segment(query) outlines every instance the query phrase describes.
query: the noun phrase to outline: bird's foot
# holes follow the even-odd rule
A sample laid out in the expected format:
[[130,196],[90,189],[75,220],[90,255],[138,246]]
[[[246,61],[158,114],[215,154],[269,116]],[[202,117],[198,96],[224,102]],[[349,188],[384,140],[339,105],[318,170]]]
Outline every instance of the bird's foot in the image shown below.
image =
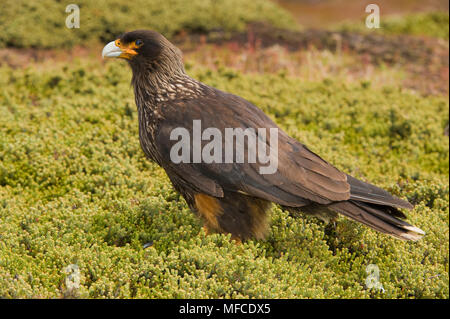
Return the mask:
[[143,245],[143,249],[146,249],[153,246],[153,241],[152,241],[150,242],[149,242]]

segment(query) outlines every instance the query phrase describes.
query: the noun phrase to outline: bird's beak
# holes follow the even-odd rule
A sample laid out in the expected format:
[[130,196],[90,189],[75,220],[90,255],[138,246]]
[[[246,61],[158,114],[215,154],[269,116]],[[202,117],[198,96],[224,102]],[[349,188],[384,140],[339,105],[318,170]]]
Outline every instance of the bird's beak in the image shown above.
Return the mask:
[[108,57],[113,58],[120,57],[120,56],[122,53],[122,51],[120,47],[116,45],[115,41],[111,41],[103,48],[102,52],[102,56],[103,58]]
[[111,42],[110,42],[103,48],[102,53],[102,57],[105,58],[105,57],[112,58],[119,58],[130,59],[138,53],[133,49],[137,48],[133,46],[125,46],[121,44],[120,40],[116,40]]

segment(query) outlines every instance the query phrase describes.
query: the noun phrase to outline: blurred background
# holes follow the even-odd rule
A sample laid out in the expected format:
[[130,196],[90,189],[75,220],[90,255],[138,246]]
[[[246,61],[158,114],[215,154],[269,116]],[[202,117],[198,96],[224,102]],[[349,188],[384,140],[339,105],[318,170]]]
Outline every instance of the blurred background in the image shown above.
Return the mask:
[[[125,31],[141,28],[155,29],[180,46],[186,55],[186,61],[200,62],[212,67],[219,63],[247,72],[277,71],[281,70],[310,79],[340,75],[347,79],[372,77],[372,81],[385,83],[386,77],[378,66],[386,63],[404,73],[403,85],[424,92],[448,92],[448,1],[440,0],[419,1],[415,0],[377,1],[380,11],[380,29],[368,29],[364,23],[368,14],[364,10],[371,1],[345,0],[216,0],[195,0],[186,5],[182,0],[138,0],[131,3],[119,0],[80,1],[76,3],[80,9],[80,28],[69,29],[64,25],[70,13],[65,11],[68,3],[52,0],[36,1],[14,0],[3,0],[0,21],[0,64],[21,66],[31,61],[39,61],[57,56],[63,59],[70,56],[81,56],[98,51],[101,45]],[[320,64],[320,70],[312,70],[311,59]]]
[[395,1],[383,0],[376,1],[340,0],[273,0],[287,10],[295,17],[298,22],[307,27],[317,28],[322,27],[332,27],[333,25],[341,23],[345,20],[360,20],[363,15],[366,6],[371,3],[377,4],[381,9],[381,14],[384,16],[394,15],[403,16],[415,13],[432,12],[448,12],[449,6],[448,1],[436,0],[423,1],[417,0],[399,0]]

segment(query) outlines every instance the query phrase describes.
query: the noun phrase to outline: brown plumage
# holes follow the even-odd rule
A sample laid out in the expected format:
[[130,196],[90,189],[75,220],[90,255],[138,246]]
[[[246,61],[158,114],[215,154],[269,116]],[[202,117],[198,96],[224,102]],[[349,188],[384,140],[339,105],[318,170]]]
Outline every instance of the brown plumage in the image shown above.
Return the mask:
[[[105,47],[102,56],[126,58],[133,72],[132,80],[139,119],[139,137],[142,148],[147,157],[160,165],[166,172],[174,187],[185,199],[190,208],[202,218],[209,229],[230,234],[235,238],[244,240],[250,238],[263,239],[267,232],[267,211],[273,202],[294,213],[301,212],[314,215],[325,220],[334,219],[338,213],[364,224],[376,230],[404,240],[419,240],[425,232],[401,220],[406,217],[398,208],[412,209],[412,205],[375,186],[358,180],[340,171],[284,132],[258,108],[243,98],[218,90],[189,77],[185,72],[180,51],[158,32],[140,30],[126,33]],[[223,132],[227,128],[278,128],[278,168],[274,174],[259,174],[260,163],[174,163],[170,157],[170,150],[177,141],[170,140],[170,134],[175,128],[182,127],[193,133],[193,120],[201,120],[202,128],[216,128]],[[227,140],[222,147],[226,148]]]

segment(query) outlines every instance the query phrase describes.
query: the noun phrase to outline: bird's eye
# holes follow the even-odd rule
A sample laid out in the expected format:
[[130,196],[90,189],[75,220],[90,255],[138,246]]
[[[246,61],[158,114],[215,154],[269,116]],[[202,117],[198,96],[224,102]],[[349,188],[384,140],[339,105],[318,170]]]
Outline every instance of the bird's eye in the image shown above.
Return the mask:
[[135,41],[135,44],[138,46],[142,46],[143,45],[143,41],[139,39]]

